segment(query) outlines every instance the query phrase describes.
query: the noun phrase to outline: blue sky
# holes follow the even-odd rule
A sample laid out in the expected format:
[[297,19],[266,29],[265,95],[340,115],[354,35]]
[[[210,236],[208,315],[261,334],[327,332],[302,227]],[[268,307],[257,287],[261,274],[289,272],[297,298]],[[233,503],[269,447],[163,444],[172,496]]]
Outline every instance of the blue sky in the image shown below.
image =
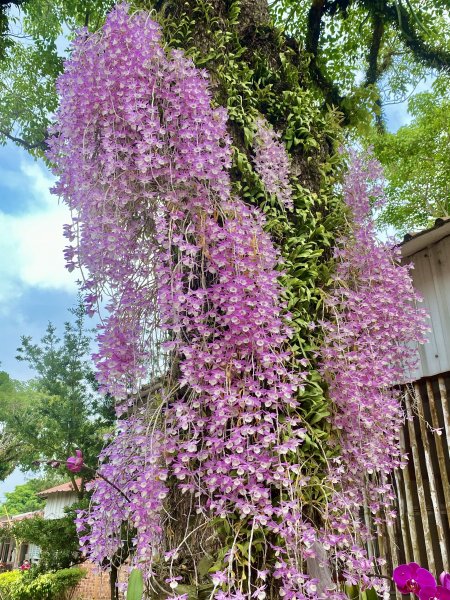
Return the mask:
[[[20,343],[20,335],[31,335],[36,341],[41,338],[50,320],[59,328],[71,316],[66,310],[76,303],[76,275],[65,270],[62,252],[66,244],[62,234],[62,225],[70,220],[69,210],[58,203],[58,199],[49,192],[53,178],[43,163],[32,159],[28,154],[11,144],[0,148],[0,352],[1,370],[6,370],[13,378],[25,380],[33,376],[26,365],[15,360],[16,350]],[[0,485],[0,501],[5,491],[10,491],[26,478],[23,474],[17,471]]]
[[57,325],[62,324],[68,315],[67,310],[76,300],[76,275],[69,273],[64,267],[62,252],[65,243],[62,233],[62,225],[70,220],[69,210],[59,203],[57,198],[49,192],[53,178],[43,163],[34,160],[23,151],[11,144],[0,148],[0,354],[1,368],[9,373],[12,377],[20,379],[27,378],[30,374],[24,364],[15,360],[15,351],[23,333],[38,338],[42,335],[49,319]]
[[[20,335],[31,335],[36,341],[41,338],[49,321],[60,329],[69,316],[68,309],[76,304],[76,274],[71,274],[65,269],[62,251],[66,244],[62,234],[62,225],[70,221],[69,212],[49,190],[54,179],[43,162],[33,160],[26,152],[11,144],[0,148],[0,351],[1,369],[7,371],[13,378],[25,380],[32,376],[26,365],[15,360],[16,350],[20,343]],[[387,108],[389,129],[394,130],[409,120],[404,105],[394,105]],[[0,485],[0,502],[5,491],[10,491],[25,480],[25,475],[17,471]]]

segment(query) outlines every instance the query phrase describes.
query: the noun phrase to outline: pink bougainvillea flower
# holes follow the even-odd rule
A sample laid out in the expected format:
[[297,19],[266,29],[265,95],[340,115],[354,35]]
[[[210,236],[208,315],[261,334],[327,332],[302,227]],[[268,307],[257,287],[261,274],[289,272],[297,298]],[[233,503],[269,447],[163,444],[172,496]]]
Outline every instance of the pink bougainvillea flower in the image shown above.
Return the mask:
[[417,594],[422,588],[429,589],[436,589],[436,584],[435,579],[431,573],[416,563],[413,562],[408,564],[400,565],[393,571],[393,579],[400,593],[404,594],[413,593]]
[[439,579],[441,586],[447,590],[450,590],[450,573],[444,572],[442,572],[439,578]]
[[84,465],[83,459],[83,455],[81,450],[76,450],[75,455],[68,458],[66,462],[66,466],[68,470],[74,473],[77,473],[81,471]]
[[419,594],[419,600],[450,600],[450,590],[446,589],[441,586],[427,586],[420,589]]

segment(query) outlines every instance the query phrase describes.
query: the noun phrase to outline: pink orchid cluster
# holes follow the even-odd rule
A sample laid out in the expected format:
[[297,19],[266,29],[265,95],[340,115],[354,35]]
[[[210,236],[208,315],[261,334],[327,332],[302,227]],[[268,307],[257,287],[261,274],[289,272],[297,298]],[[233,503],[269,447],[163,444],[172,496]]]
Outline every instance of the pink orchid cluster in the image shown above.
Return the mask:
[[281,205],[290,210],[293,210],[292,189],[289,182],[290,164],[289,158],[285,147],[280,139],[280,135],[276,132],[266,119],[261,116],[255,120],[254,153],[254,159],[255,169],[262,181],[268,193],[275,195]]
[[393,578],[398,590],[402,594],[415,594],[421,600],[450,600],[450,574],[445,572],[441,573],[440,578],[440,585],[437,585],[435,578],[429,571],[419,566],[419,564],[413,562],[406,564],[400,565],[393,571]]
[[[269,552],[277,558],[265,568],[278,581],[285,600],[345,599],[345,595],[331,590],[323,592],[306,573],[306,560],[315,557],[318,540],[336,564],[345,564],[344,577],[368,583],[372,565],[354,540],[367,471],[388,473],[402,462],[395,443],[401,416],[396,396],[388,390],[398,379],[409,354],[403,343],[423,337],[422,314],[411,307],[412,292],[406,268],[397,269],[387,249],[374,243],[372,226],[367,222],[368,198],[364,174],[356,162],[346,183],[345,197],[356,218],[356,235],[338,253],[337,290],[329,302],[337,317],[329,326],[324,353],[324,371],[335,407],[334,425],[341,433],[342,456],[329,478],[338,491],[329,506],[322,532],[303,516],[301,489],[308,481],[296,453],[306,434],[295,400],[308,373],[295,371],[289,349],[289,335],[277,278],[279,257],[264,229],[264,216],[230,193],[231,142],[226,130],[226,110],[212,107],[207,76],[179,51],[165,51],[159,26],[145,12],[130,13],[125,3],[111,11],[103,28],[92,36],[82,31],[57,85],[62,99],[48,153],[59,179],[55,189],[72,209],[73,221],[65,233],[73,245],[65,251],[69,268],[81,267],[85,274],[84,288],[89,311],[107,298],[109,315],[99,331],[98,378],[103,387],[118,399],[118,430],[101,457],[99,476],[93,484],[92,510],[77,519],[84,549],[92,559],[103,565],[121,552],[123,524],[128,523],[137,531],[132,541],[135,563],[150,579],[162,554],[162,516],[169,491],[168,480],[191,498],[197,512],[208,518],[238,516],[253,533],[259,528],[281,544]],[[291,202],[287,154],[267,122],[259,120],[255,140],[255,165],[267,189],[289,208]],[[236,580],[232,548],[216,594],[222,600],[242,597],[241,582]],[[142,408],[132,405],[141,385],[159,376],[168,383]],[[371,507],[375,514],[391,491],[384,482],[370,492]],[[265,593],[265,580],[252,572],[250,594],[261,599]],[[171,571],[168,582],[175,595],[180,574]],[[167,365],[181,374],[170,381]]]
[[[157,309],[155,296],[154,261],[157,252],[153,238],[154,222],[164,191],[169,185],[173,164],[187,172],[192,168],[192,155],[189,151],[192,137],[200,136],[204,145],[209,139],[197,126],[192,130],[185,125],[185,136],[167,150],[180,116],[176,92],[171,93],[170,88],[177,78],[177,58],[169,61],[161,47],[161,33],[158,25],[141,13],[129,20],[126,4],[110,14],[101,31],[92,36],[82,31],[75,41],[71,58],[57,84],[61,100],[56,124],[51,132],[49,157],[59,178],[53,192],[63,197],[73,214],[73,222],[65,227],[65,235],[72,244],[65,252],[69,270],[79,266],[85,273],[84,287],[88,310],[93,313],[99,303],[109,298],[107,308],[110,314],[99,335],[99,351],[97,355],[98,379],[104,390],[119,398],[138,391],[141,382],[148,379],[150,366],[158,362],[151,359],[156,337]],[[156,90],[165,90],[166,96],[159,107],[151,101]],[[160,109],[164,110],[165,120],[161,118]],[[193,89],[193,102],[197,94]]]
[[408,374],[418,361],[417,344],[426,341],[426,312],[416,306],[420,299],[413,289],[408,266],[399,266],[400,255],[398,250],[376,240],[370,207],[380,205],[383,200],[381,168],[375,160],[352,153],[349,169],[344,183],[343,194],[354,224],[352,238],[343,239],[335,252],[337,263],[334,291],[326,303],[334,319],[325,325],[325,341],[322,350],[324,376],[329,386],[329,393],[333,408],[332,422],[338,433],[341,451],[330,470],[330,481],[336,491],[329,507],[330,517],[326,525],[330,528],[337,556],[346,564],[344,572],[370,572],[370,564],[366,558],[366,553],[356,542],[358,538],[364,540],[370,534],[359,520],[361,506],[367,502],[375,523],[381,520],[394,518],[395,494],[387,478],[393,470],[406,464],[399,447],[399,432],[404,422],[401,400],[401,391],[394,386],[408,379]]
[[[55,190],[64,198],[75,215],[65,234],[75,244],[65,252],[70,269],[78,265],[86,271],[85,289],[90,310],[107,294],[109,315],[100,332],[97,359],[100,383],[118,399],[119,424],[117,434],[103,453],[99,480],[95,480],[91,513],[79,516],[78,525],[86,553],[102,565],[120,550],[122,524],[128,522],[136,529],[134,562],[150,577],[159,547],[161,528],[160,518],[167,492],[164,481],[169,477],[198,502],[197,511],[213,517],[237,514],[255,529],[265,527],[284,541],[283,556],[272,567],[286,598],[316,598],[315,585],[302,570],[303,560],[314,555],[315,530],[302,516],[301,503],[295,490],[302,484],[302,468],[294,459],[305,434],[294,397],[307,374],[292,372],[288,347],[289,330],[282,318],[277,267],[278,256],[264,228],[263,215],[230,194],[231,143],[226,130],[226,113],[222,108],[213,109],[206,76],[178,51],[167,52],[162,48],[160,27],[141,11],[129,16],[127,5],[121,4],[109,15],[102,30],[94,35],[80,34],[58,85],[61,103],[49,155],[60,178]],[[142,382],[153,378],[156,364],[164,374],[167,357],[180,363],[181,376],[152,416],[136,413],[132,417],[129,395],[137,392]],[[236,597],[240,589],[231,563],[227,571],[226,597]]]
[[148,426],[141,412],[127,419],[120,419],[113,441],[103,450],[100,456],[101,466],[99,470],[100,477],[88,483],[85,489],[94,491],[92,506],[88,514],[80,511],[76,520],[82,551],[101,566],[110,560],[120,562],[120,554],[123,549],[123,525],[126,524],[136,531],[132,544],[134,548],[134,563],[145,566],[147,576],[152,575],[151,566],[154,556],[160,548],[162,534],[161,521],[159,515],[161,504],[167,493],[166,483],[167,471],[162,467],[160,458],[165,445],[164,436],[157,430],[153,436],[148,436]]

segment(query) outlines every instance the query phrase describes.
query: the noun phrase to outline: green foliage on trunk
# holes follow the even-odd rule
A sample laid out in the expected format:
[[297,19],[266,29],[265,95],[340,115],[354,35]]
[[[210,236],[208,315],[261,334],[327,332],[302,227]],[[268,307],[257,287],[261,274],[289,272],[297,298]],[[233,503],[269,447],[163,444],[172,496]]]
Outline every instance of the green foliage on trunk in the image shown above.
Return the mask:
[[[305,514],[318,524],[328,494],[324,481],[328,461],[337,451],[330,427],[330,407],[325,388],[316,364],[322,333],[311,324],[324,318],[324,298],[330,285],[333,268],[332,249],[338,236],[345,231],[345,210],[335,186],[340,180],[343,163],[339,150],[342,139],[339,113],[329,108],[323,109],[311,87],[305,54],[273,24],[265,2],[198,0],[153,3],[146,0],[134,0],[135,7],[151,9],[156,3],[159,8],[157,20],[162,24],[166,43],[171,47],[183,49],[198,67],[208,69],[216,105],[226,106],[233,143],[232,180],[234,191],[248,203],[258,206],[266,216],[266,229],[282,253],[282,282],[287,309],[291,313],[294,330],[291,345],[296,370],[309,371],[308,382],[299,393],[300,413],[307,429],[307,435],[294,460],[303,464],[308,480],[301,493]],[[250,517],[247,523],[229,516],[227,520],[216,519],[213,524],[215,537],[220,539],[220,548],[211,547],[209,553],[203,555],[190,537],[190,553],[184,547],[178,560],[183,571],[191,574],[180,587],[192,598],[210,594],[209,573],[226,567],[226,553],[233,546],[235,559],[243,571],[237,575],[245,580],[251,544],[253,566],[263,558],[257,553],[264,547],[262,530],[253,533]],[[287,211],[273,195],[268,194],[254,167],[253,139],[256,119],[262,114],[279,134],[291,159],[294,211]],[[183,585],[195,577],[192,559],[197,555],[195,568],[201,585]],[[181,528],[184,536],[185,526],[183,520]]]

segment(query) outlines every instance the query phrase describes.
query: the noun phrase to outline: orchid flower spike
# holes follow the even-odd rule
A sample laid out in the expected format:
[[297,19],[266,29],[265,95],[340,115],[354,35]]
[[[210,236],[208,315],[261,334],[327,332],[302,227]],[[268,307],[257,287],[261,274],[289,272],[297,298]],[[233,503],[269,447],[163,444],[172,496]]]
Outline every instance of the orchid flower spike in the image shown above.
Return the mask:
[[73,473],[79,473],[84,466],[83,455],[82,451],[78,449],[75,452],[75,456],[72,456],[67,459],[66,464],[67,469]]

